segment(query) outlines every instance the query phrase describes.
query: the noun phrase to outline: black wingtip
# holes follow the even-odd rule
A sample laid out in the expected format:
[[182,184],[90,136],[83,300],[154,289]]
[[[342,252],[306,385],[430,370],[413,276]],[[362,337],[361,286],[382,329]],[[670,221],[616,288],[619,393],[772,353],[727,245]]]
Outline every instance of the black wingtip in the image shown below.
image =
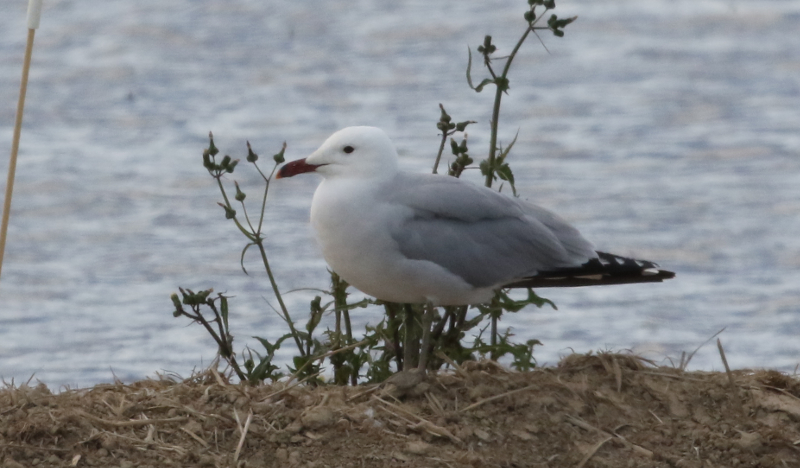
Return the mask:
[[662,282],[675,277],[675,272],[660,269],[656,263],[650,261],[633,259],[603,252],[597,252],[598,257],[578,267],[539,272],[537,275],[514,282],[504,286],[510,288],[572,287],[625,284]]

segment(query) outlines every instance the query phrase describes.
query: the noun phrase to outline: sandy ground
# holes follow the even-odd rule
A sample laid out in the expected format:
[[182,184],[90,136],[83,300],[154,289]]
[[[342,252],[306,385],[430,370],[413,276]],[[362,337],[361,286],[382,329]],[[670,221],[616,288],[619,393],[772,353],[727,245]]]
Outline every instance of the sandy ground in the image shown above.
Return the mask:
[[9,468],[82,466],[121,467],[440,467],[800,467],[800,381],[775,371],[735,371],[731,373],[683,372],[674,368],[654,366],[636,357],[617,354],[567,356],[557,367],[517,374],[490,362],[480,362],[423,379],[401,379],[394,385],[347,387],[314,387],[282,383],[255,387],[232,384],[212,370],[181,382],[169,379],[139,381],[131,385],[99,385],[93,388],[52,394],[44,385],[0,389],[0,466]]

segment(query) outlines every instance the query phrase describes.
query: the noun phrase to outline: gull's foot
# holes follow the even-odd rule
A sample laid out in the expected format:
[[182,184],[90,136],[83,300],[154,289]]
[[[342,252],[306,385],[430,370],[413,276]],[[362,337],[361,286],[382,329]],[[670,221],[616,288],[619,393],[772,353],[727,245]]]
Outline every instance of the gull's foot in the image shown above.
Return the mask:
[[408,396],[414,397],[422,395],[430,389],[430,385],[427,381],[427,373],[422,369],[415,368],[405,371],[398,372],[390,377],[383,383],[384,387],[382,393],[391,395],[397,398]]

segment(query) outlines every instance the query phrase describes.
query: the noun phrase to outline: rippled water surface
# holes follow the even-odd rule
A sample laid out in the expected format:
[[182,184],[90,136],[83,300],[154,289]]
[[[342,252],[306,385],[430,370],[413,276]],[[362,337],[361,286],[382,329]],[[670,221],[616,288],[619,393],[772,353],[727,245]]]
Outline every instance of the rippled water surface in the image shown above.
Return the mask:
[[[468,132],[475,157],[487,148],[491,93],[474,94],[464,81],[467,50],[492,33],[501,53],[507,53],[524,29],[525,1],[349,1],[47,0],[36,40],[0,298],[0,376],[25,381],[32,375],[52,386],[85,386],[119,377],[126,382],[166,370],[185,375],[213,359],[214,350],[201,328],[172,317],[169,296],[178,286],[215,289],[234,295],[232,324],[241,347],[254,335],[279,337],[283,326],[270,308],[271,292],[256,255],[245,258],[251,277],[241,273],[238,256],[245,242],[216,205],[220,195],[199,161],[211,129],[221,150],[242,157],[246,140],[267,156],[287,141],[289,159],[305,156],[335,130],[352,124],[380,125],[394,138],[406,170],[428,171],[437,147],[438,103],[442,102],[456,119],[480,121]],[[503,320],[522,338],[540,338],[539,361],[547,364],[572,351],[633,349],[660,362],[695,348],[720,329],[730,366],[793,369],[800,361],[800,39],[800,4],[793,2],[627,0],[612,3],[563,0],[555,13],[580,16],[561,39],[542,33],[548,53],[533,37],[513,64],[510,94],[503,103],[501,140],[507,143],[520,130],[511,161],[522,196],[562,214],[603,250],[655,260],[679,275],[667,284],[539,291],[559,305],[559,310],[526,310]],[[282,289],[327,287],[327,275],[306,220],[316,178],[311,176],[274,183],[267,212],[271,258]],[[0,148],[10,148],[25,35],[25,2],[4,2],[0,11]],[[718,369],[722,366],[714,346],[705,346],[689,368]],[[288,294],[289,308],[302,314],[314,292]],[[234,177],[255,195],[259,180],[244,166]],[[379,309],[355,311],[358,324],[379,321]],[[8,151],[0,151],[0,167],[7,167]]]

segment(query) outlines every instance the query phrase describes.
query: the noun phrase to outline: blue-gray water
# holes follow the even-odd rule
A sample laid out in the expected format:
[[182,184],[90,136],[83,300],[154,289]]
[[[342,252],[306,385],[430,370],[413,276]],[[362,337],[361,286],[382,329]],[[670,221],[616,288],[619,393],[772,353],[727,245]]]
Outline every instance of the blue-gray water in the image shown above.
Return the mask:
[[[336,129],[353,124],[380,125],[394,138],[407,170],[429,171],[438,142],[435,126],[440,101],[457,120],[478,120],[469,132],[473,156],[486,151],[492,93],[475,94],[464,82],[467,46],[474,48],[490,33],[504,55],[524,30],[525,1],[265,1],[47,0],[36,38],[5,263],[0,284],[0,376],[20,382],[33,375],[51,386],[86,386],[118,377],[129,382],[165,370],[185,375],[213,359],[214,347],[201,328],[172,317],[169,296],[178,286],[214,289],[232,294],[232,324],[239,349],[254,335],[277,337],[284,327],[264,300],[274,301],[254,251],[245,259],[252,276],[241,273],[238,254],[246,242],[216,205],[220,195],[199,161],[211,129],[221,150],[241,158],[246,140],[267,157],[288,141],[287,158],[304,157]],[[580,15],[562,39],[541,33],[549,53],[532,37],[512,67],[510,95],[503,101],[501,140],[506,143],[520,130],[511,160],[522,196],[562,214],[603,250],[654,260],[679,275],[666,284],[539,291],[558,304],[559,310],[526,310],[503,321],[522,339],[537,338],[544,342],[537,355],[546,364],[571,351],[632,349],[661,362],[693,349],[719,330],[732,367],[772,367],[791,372],[800,361],[800,40],[800,3],[789,1],[636,0],[604,2],[564,1],[558,3],[558,16]],[[327,287],[327,275],[306,219],[317,178],[310,176],[274,183],[267,212],[270,257],[282,288]],[[0,4],[0,168],[7,167],[25,37],[25,1]],[[715,345],[700,349],[689,368],[721,369]],[[259,180],[243,163],[233,176],[255,199]],[[290,309],[303,316],[313,291],[287,295]],[[379,320],[379,309],[355,311],[358,325]]]

